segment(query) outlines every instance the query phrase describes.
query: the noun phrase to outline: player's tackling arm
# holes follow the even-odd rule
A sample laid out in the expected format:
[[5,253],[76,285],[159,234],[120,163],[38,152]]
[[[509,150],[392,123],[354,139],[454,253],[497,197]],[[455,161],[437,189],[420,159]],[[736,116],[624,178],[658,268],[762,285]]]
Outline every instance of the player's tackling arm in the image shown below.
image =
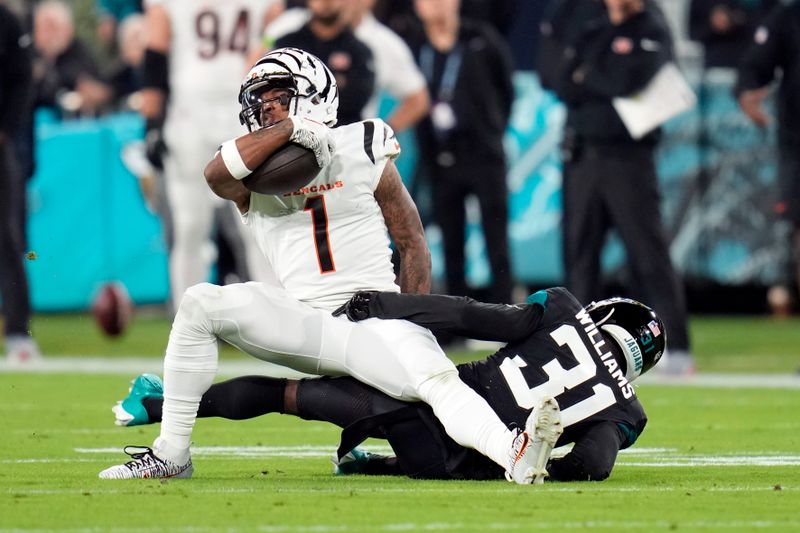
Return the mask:
[[435,331],[444,331],[475,339],[505,342],[518,341],[534,333],[541,322],[545,309],[540,305],[522,304],[518,305],[494,304],[479,302],[467,297],[461,297],[442,295],[413,295],[384,292],[378,292],[373,295],[369,303],[368,316],[387,319],[404,319]]
[[390,160],[386,165],[374,194],[375,198],[381,209],[391,237],[400,255],[399,285],[404,293],[429,293],[431,286],[431,258],[425,239],[423,227],[416,207],[404,185],[394,163]]
[[[259,129],[236,139],[235,143],[243,162],[248,169],[254,169],[258,166],[279,148],[289,141],[293,131],[292,121],[284,120],[270,127]],[[235,202],[241,213],[248,211],[250,192],[241,181],[234,178],[226,166],[219,151],[218,151],[207,165],[204,172],[207,183],[214,193],[221,197]]]
[[619,451],[622,447],[626,437],[617,423],[610,421],[605,421],[588,428],[578,437],[571,451],[563,457],[551,460],[547,468],[551,481],[601,481],[609,477],[614,466]]

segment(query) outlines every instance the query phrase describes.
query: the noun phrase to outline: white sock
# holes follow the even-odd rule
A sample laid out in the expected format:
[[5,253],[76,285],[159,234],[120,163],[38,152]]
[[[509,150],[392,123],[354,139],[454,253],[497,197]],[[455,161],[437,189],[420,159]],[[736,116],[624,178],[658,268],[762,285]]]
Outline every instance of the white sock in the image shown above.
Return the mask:
[[182,465],[188,461],[191,435],[202,396],[212,384],[218,365],[217,339],[200,301],[191,296],[191,288],[184,296],[173,323],[164,361],[164,397],[160,437],[153,443],[156,455]]
[[418,392],[424,401],[429,404],[451,438],[463,446],[473,448],[490,458],[504,469],[508,469],[509,452],[514,436],[482,397],[460,380],[457,373],[450,373],[434,377],[423,383]]

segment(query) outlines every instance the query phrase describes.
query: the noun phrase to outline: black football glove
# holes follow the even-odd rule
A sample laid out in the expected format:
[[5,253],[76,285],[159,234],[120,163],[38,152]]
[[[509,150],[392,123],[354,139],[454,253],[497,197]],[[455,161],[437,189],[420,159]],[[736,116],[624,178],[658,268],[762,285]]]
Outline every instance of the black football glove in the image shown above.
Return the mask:
[[164,157],[167,152],[167,146],[164,140],[162,126],[158,121],[148,121],[146,126],[145,143],[145,153],[148,160],[157,170],[163,170]]
[[357,322],[371,317],[372,313],[370,308],[375,299],[378,291],[359,291],[354,294],[351,299],[331,313],[336,317],[345,314],[350,321]]

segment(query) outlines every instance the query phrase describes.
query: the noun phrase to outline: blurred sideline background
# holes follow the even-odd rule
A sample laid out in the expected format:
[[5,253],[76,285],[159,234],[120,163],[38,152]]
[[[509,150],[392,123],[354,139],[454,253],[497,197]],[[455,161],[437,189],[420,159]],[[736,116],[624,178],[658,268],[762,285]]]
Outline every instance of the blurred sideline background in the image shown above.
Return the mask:
[[[673,24],[681,67],[700,98],[700,106],[666,124],[658,162],[663,198],[663,215],[672,241],[671,254],[688,287],[690,311],[733,311],[758,313],[767,311],[766,289],[780,282],[787,268],[786,227],[773,214],[775,183],[774,131],[760,131],[743,116],[730,92],[735,74],[719,69],[703,72],[701,47],[685,39],[685,0],[662,0],[662,6]],[[147,205],[125,153],[143,137],[144,123],[136,113],[117,113],[94,119],[58,119],[45,109],[36,113],[37,172],[29,184],[29,248],[37,258],[28,262],[33,307],[38,312],[87,310],[95,292],[105,281],[122,281],[137,304],[160,304],[168,297],[166,249],[158,217]],[[535,72],[519,68],[514,77],[516,98],[505,142],[509,161],[510,251],[515,282],[531,288],[561,283],[560,233],[560,164],[558,151],[564,108],[551,94],[541,89]],[[491,275],[485,252],[477,202],[468,202],[467,271],[471,286],[484,287]],[[94,3],[90,0],[74,1],[77,34],[96,49]],[[622,248],[613,238],[606,249],[604,260],[611,286],[624,277]],[[404,151],[398,165],[407,182],[412,179],[416,160],[413,133],[402,134]],[[441,280],[443,263],[439,230],[433,225],[426,227],[433,255],[434,277]],[[520,56],[519,42],[527,34],[512,30],[511,47]],[[394,102],[385,98],[380,113],[386,117]],[[527,57],[515,58],[524,68]],[[424,217],[425,202],[419,202]]]

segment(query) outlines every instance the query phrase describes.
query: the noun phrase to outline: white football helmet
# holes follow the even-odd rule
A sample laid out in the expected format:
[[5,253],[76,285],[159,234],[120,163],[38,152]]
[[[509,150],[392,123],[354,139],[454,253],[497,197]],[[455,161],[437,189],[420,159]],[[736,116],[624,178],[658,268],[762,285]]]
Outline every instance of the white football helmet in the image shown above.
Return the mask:
[[258,97],[263,91],[278,88],[289,89],[291,96],[288,103],[290,114],[303,118],[308,118],[332,127],[336,124],[339,101],[338,88],[334,77],[325,64],[317,57],[300,49],[287,47],[274,50],[262,57],[250,70],[241,86],[239,99],[242,109],[239,115],[241,123],[247,126],[250,132],[261,128],[260,113],[262,102]]

